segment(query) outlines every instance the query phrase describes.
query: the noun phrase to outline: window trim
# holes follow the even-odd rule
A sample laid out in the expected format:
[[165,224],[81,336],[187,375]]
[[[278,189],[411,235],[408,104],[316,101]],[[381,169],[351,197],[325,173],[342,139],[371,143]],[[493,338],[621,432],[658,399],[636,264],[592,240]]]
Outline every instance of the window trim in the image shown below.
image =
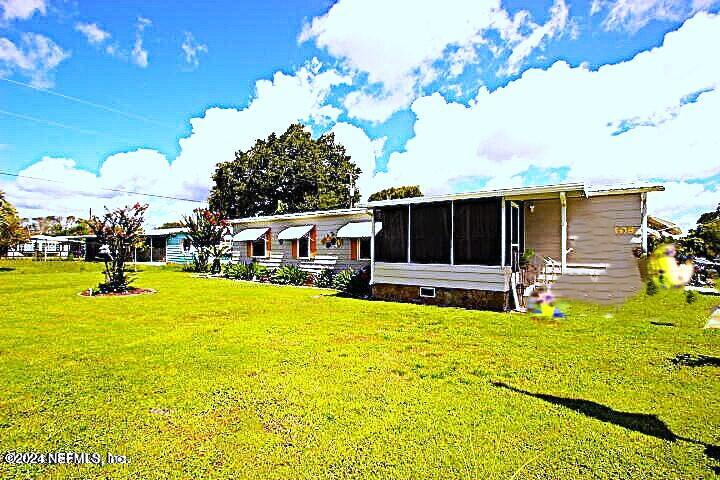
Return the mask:
[[[268,257],[267,240],[266,235],[264,235],[259,239],[252,241],[248,240],[248,241],[250,245],[250,250],[251,254],[250,258],[266,258]],[[261,241],[262,241],[264,245],[264,251],[263,255],[256,255],[255,252],[255,247],[254,243]]]
[[[296,243],[297,241],[297,258],[300,259],[308,259],[312,258],[311,255],[311,246],[310,244],[311,240],[309,234],[295,240]],[[300,244],[301,240],[306,240],[307,242],[307,256],[302,256],[301,253],[301,248]]]
[[[356,243],[357,243],[357,260],[361,260],[363,261],[367,260],[371,260],[372,256],[372,248],[371,244],[372,242],[370,237],[360,237]],[[363,241],[367,241],[370,242],[370,252],[368,257],[362,257],[361,253],[362,249],[361,250],[361,245]]]

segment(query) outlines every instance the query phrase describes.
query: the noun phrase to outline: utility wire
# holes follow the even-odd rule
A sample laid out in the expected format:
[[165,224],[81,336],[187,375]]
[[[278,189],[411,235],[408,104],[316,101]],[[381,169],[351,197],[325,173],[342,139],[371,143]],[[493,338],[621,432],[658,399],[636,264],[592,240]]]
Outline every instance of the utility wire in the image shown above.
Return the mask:
[[[147,193],[118,189],[98,187],[98,190],[110,191],[120,193],[144,196],[190,202],[199,203],[206,203],[206,202],[198,200],[164,195]],[[54,183],[65,184],[66,182],[44,178],[22,175],[9,172],[0,171],[0,175],[10,176],[14,177]]]
[[72,101],[106,111],[130,118],[170,128],[175,128],[175,126],[163,123],[144,116],[124,111],[97,103],[75,97],[51,90],[38,87],[22,82],[0,77],[0,79],[8,83],[24,87],[50,95]]
[[[99,131],[84,129],[70,125],[68,125],[53,121],[16,113],[4,110],[0,110],[0,114],[25,120],[47,125],[75,131],[85,134],[121,139],[121,137],[115,137]],[[122,139],[126,141],[132,141],[127,139]]]

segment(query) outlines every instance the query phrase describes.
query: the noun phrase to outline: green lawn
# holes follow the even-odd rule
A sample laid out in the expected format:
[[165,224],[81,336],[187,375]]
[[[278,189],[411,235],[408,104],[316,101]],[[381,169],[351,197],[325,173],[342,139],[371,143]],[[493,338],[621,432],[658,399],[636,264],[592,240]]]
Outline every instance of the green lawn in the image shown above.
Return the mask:
[[[344,299],[327,290],[273,286],[200,278],[169,268],[143,268],[136,285],[157,289],[154,295],[124,298],[82,298],[75,294],[101,281],[98,264],[5,262],[0,267],[0,451],[67,451],[125,454],[130,464],[97,466],[19,466],[0,463],[0,478],[410,478],[713,478],[720,463],[720,406],[720,332],[701,329],[720,297],[702,297],[689,306],[680,292],[664,292],[654,297],[640,297],[618,308],[575,304],[568,306],[569,318],[558,321],[532,319],[526,316]],[[680,354],[705,355],[704,361],[672,362]]]

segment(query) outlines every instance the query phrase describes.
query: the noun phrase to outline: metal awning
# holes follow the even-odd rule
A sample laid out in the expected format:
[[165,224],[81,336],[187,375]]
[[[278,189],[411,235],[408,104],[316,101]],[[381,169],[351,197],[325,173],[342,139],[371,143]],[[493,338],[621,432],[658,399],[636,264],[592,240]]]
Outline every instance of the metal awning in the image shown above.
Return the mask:
[[278,236],[278,240],[293,240],[301,238],[308,234],[314,227],[314,225],[302,225],[300,226],[296,226],[290,227],[282,231]]
[[263,228],[253,228],[245,229],[239,232],[233,237],[233,241],[254,241],[266,234],[270,227],[265,227]]
[[[338,230],[337,235],[338,238],[370,238],[372,235],[372,222],[368,221],[363,222],[349,222]],[[375,233],[377,234],[382,228],[382,222],[375,222]]]

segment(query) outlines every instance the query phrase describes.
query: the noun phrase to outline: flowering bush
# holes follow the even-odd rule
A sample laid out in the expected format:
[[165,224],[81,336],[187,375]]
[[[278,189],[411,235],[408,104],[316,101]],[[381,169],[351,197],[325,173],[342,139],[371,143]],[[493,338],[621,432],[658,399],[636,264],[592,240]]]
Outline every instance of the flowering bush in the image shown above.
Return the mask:
[[195,209],[192,216],[184,217],[182,224],[188,229],[188,236],[198,252],[194,257],[194,262],[195,270],[199,272],[205,272],[209,270],[208,265],[210,257],[214,258],[211,273],[219,273],[221,269],[220,266],[220,257],[227,252],[227,247],[221,245],[224,236],[229,233],[229,223],[219,214],[206,209]]
[[100,250],[105,266],[105,282],[99,285],[99,291],[103,293],[116,292],[124,292],[130,289],[131,279],[126,275],[125,266],[126,259],[130,256],[131,249],[139,245],[142,241],[142,226],[144,219],[144,214],[149,206],[137,204],[108,211],[101,217],[94,216],[87,222],[101,246]]

